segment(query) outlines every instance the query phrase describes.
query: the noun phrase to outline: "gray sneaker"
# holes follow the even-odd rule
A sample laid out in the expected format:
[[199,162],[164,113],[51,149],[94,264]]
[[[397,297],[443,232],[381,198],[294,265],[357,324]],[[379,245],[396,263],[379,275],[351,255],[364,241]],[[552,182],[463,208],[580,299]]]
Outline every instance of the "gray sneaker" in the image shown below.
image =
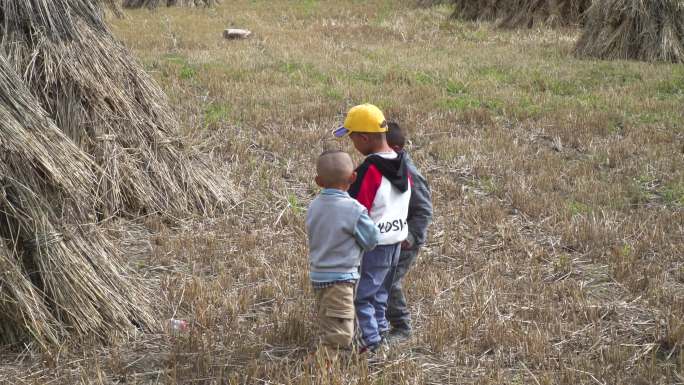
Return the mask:
[[392,344],[397,343],[402,343],[410,340],[412,333],[411,329],[399,328],[393,328],[389,333],[387,337],[387,341]]

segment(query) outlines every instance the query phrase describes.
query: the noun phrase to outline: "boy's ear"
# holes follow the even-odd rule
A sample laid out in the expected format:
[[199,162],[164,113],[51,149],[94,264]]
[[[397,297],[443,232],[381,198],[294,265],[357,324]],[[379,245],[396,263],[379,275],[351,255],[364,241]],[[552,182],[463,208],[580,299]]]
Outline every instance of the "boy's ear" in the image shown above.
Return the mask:
[[404,149],[400,146],[396,145],[390,147],[394,150],[394,151],[398,153],[402,151]]
[[357,173],[356,171],[352,172],[352,173],[349,178],[349,183],[350,185],[354,183],[356,181],[357,177]]
[[322,178],[321,177],[317,175],[315,178],[315,181],[318,186],[323,188],[325,187],[322,182]]

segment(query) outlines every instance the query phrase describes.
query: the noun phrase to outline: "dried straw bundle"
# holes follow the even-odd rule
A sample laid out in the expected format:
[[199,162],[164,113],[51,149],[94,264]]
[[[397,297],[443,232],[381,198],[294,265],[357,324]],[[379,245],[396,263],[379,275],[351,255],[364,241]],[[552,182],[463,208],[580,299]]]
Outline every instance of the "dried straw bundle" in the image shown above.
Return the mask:
[[53,0],[48,2],[6,1],[0,3],[0,14],[4,15],[0,45],[42,106],[54,120],[58,127],[84,150],[93,156],[100,167],[96,187],[102,205],[99,209],[102,215],[160,213],[170,217],[185,216],[190,212],[209,213],[224,200],[222,189],[210,172],[210,168],[195,155],[190,155],[184,148],[178,136],[178,126],[165,95],[123,46],[113,39],[103,21],[101,11],[93,0]]
[[500,11],[503,9],[503,5],[507,2],[498,0],[454,0],[455,10],[451,17],[472,21],[494,21],[498,19]]
[[497,21],[497,26],[510,28],[519,27],[526,27],[530,28],[537,25],[543,25],[558,26],[578,24],[582,22],[583,14],[590,5],[592,0],[455,0],[456,8],[452,16],[466,20]]
[[447,4],[451,2],[452,1],[446,0],[417,0],[415,4],[419,7],[430,7],[443,4]]
[[0,55],[0,175],[2,179],[0,190],[0,344],[13,344],[30,338],[45,349],[58,343],[67,335],[107,340],[132,331],[134,324],[144,329],[157,329],[143,286],[132,278],[129,271],[118,262],[118,252],[94,224],[94,208],[98,205],[91,188],[96,185],[95,164],[50,119],[4,58]]
[[139,8],[146,7],[151,9],[163,6],[167,6],[169,7],[173,6],[188,7],[213,7],[220,1],[216,0],[123,0],[123,7],[128,8]]
[[684,0],[596,0],[587,13],[586,23],[583,34],[576,45],[575,54],[580,57],[592,57],[604,59],[633,59],[645,61],[662,61],[680,63],[684,63]]

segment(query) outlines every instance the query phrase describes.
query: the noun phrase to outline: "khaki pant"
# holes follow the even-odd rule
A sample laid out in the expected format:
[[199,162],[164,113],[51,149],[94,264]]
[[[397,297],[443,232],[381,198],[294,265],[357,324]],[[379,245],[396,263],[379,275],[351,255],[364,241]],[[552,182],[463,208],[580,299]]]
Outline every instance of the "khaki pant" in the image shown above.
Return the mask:
[[329,287],[315,290],[317,301],[318,319],[321,344],[328,347],[337,348],[349,348],[352,342],[354,333],[354,320],[355,315],[354,304],[354,289],[355,285],[352,283],[337,283]]

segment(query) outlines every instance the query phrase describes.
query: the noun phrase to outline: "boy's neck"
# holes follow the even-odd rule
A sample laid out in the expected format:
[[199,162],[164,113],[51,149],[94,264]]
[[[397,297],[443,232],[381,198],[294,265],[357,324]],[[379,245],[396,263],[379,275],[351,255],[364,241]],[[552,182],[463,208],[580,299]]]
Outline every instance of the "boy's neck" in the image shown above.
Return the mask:
[[338,185],[332,186],[323,186],[323,189],[331,189],[343,191],[347,192],[350,186],[351,185]]
[[369,153],[368,155],[376,153],[387,153],[394,152],[394,151],[385,141],[384,143],[375,147],[371,148]]

